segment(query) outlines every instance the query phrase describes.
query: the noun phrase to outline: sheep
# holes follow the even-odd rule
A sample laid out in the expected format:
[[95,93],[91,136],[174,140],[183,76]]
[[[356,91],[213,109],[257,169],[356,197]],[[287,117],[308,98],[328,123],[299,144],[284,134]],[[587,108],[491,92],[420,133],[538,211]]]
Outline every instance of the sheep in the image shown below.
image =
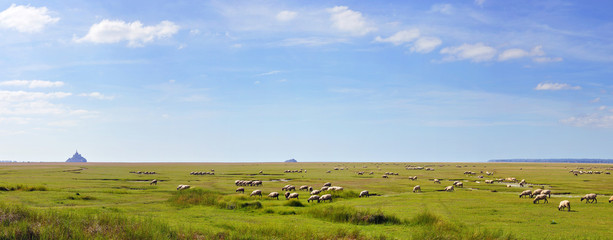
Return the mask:
[[277,192],[272,192],[267,196],[270,198],[277,198],[275,199],[279,200],[279,193]]
[[609,199],[609,203],[613,202],[613,197],[612,195]]
[[359,195],[359,198],[364,197],[369,197],[370,193],[369,195],[369,191],[365,190],[363,191],[361,191]]
[[440,180],[438,179],[434,179],[433,182],[436,183],[441,184]]
[[316,195],[322,192],[320,191],[322,190],[314,190],[309,193],[312,195]]
[[453,185],[451,186],[444,187],[446,188],[443,190],[449,192],[454,191],[454,186]]
[[242,187],[240,187],[236,189],[235,192],[239,192],[244,193],[244,188]]
[[291,193],[289,192],[285,192],[284,195],[286,199],[288,198]]
[[386,175],[382,175],[382,178],[388,178],[388,176]]
[[285,189],[288,191],[295,191],[295,186],[292,185],[287,188]]
[[286,199],[288,200],[292,198],[294,198],[298,199],[299,195],[298,193],[291,193]]
[[325,187],[329,187],[333,185],[329,182],[325,182],[327,183],[324,183],[323,187],[324,186]]
[[179,185],[177,188],[177,190],[183,190],[188,189],[192,186],[188,185]]
[[319,201],[320,196],[317,195],[314,195],[310,196],[307,200],[307,202],[314,201],[318,200],[316,201],[320,202]]
[[327,191],[329,187],[325,186],[320,189],[322,191]]
[[414,193],[418,191],[421,192],[421,188],[420,185],[416,185],[413,189],[413,191]]
[[262,191],[260,190],[254,190],[250,195],[250,197],[253,196],[259,195],[261,199],[262,195]]
[[522,179],[519,184],[522,188],[526,183],[525,179]]
[[570,202],[568,200],[564,200],[560,202],[558,209],[559,211],[565,208],[568,208],[569,213],[571,210],[570,206]]
[[155,179],[151,181],[150,184],[151,185],[157,185],[158,181],[159,180]]
[[541,193],[541,194],[548,195],[549,199],[551,196],[551,190],[543,190]]
[[259,174],[263,174],[263,171],[261,170],[260,169]]
[[538,189],[534,190],[531,196],[531,198],[535,196],[540,194],[543,190],[544,189]]
[[586,200],[586,203],[595,203],[593,202],[597,203],[597,198],[596,200],[597,195],[593,193],[589,193],[591,194],[586,194],[585,196],[581,198],[581,201]]
[[313,191],[313,187],[311,186],[309,186],[308,189],[309,192]]
[[511,188],[512,186],[509,184],[506,185],[507,188]]
[[494,182],[494,180],[485,180],[485,183],[488,184],[493,184]]
[[458,182],[460,181],[456,182],[453,184],[457,187],[463,187],[463,182]]
[[305,185],[303,185],[299,187],[299,190],[307,190],[308,191],[309,186]]
[[330,194],[324,194],[326,195],[322,195],[319,199],[318,202],[323,201],[321,202],[325,202],[325,200],[328,200],[330,203],[332,200],[332,195]]
[[538,203],[540,200],[544,200],[545,203],[548,203],[547,196],[548,195],[542,194],[538,195],[537,195],[533,201],[534,204]]

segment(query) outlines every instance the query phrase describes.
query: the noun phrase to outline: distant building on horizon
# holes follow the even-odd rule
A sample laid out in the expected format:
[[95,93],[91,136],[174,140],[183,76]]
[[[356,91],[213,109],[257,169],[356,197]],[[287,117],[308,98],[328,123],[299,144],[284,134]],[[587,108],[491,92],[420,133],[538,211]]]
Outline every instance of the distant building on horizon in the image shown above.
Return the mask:
[[293,159],[285,160],[285,162],[297,162],[297,160],[296,160],[292,158]]
[[68,162],[87,162],[87,161],[82,155],[77,152],[79,151],[76,151],[74,155],[70,158],[65,161]]

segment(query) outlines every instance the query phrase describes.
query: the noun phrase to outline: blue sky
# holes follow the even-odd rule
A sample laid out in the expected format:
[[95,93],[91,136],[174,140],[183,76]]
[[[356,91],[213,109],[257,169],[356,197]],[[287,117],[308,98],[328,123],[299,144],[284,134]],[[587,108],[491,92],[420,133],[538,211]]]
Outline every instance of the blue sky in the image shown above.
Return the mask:
[[370,1],[169,1],[0,1],[0,160],[33,161],[64,161],[77,149],[90,161],[246,162],[255,161],[276,162],[291,158],[301,161],[480,161],[503,158],[613,158],[613,80],[613,21],[610,13],[613,3],[601,1],[477,1],[391,1],[374,3]]

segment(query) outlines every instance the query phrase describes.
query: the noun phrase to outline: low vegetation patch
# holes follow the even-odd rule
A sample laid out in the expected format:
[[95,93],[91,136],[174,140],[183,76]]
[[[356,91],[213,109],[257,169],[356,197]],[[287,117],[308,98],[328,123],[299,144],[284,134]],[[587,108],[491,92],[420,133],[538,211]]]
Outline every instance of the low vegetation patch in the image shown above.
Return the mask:
[[243,195],[224,195],[218,192],[200,189],[189,189],[187,190],[179,191],[175,192],[169,200],[172,204],[183,207],[188,207],[192,205],[201,205],[218,207],[219,208],[232,210],[237,209],[259,209],[263,207],[260,201],[250,201],[251,199]]
[[304,205],[301,201],[294,199],[288,201],[283,205],[287,206],[298,207],[304,207]]
[[78,195],[70,195],[72,196],[68,196],[67,199],[72,200],[95,200],[98,199],[92,196]]
[[357,209],[353,207],[343,206],[326,206],[324,207],[316,207],[309,210],[308,213],[315,217],[329,220],[337,222],[351,223],[360,225],[369,224],[402,224],[402,221],[394,215],[385,214],[380,210],[374,211]]
[[34,186],[20,185],[17,185],[13,186],[0,186],[0,191],[47,191],[48,189],[44,186]]

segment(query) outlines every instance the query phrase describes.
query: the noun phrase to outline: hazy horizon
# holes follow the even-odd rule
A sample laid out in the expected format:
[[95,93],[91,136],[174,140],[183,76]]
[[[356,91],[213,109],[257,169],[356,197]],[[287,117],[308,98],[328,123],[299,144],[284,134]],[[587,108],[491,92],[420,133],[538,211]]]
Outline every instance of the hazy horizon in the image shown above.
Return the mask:
[[274,162],[294,158],[299,161],[340,162],[469,162],[513,158],[613,158],[613,84],[612,77],[613,2],[589,1],[494,1],[488,0],[416,2],[326,1],[291,2],[281,1],[81,1],[36,1],[3,2],[0,7],[0,159],[16,161],[64,162],[76,149],[91,162],[205,162]]

